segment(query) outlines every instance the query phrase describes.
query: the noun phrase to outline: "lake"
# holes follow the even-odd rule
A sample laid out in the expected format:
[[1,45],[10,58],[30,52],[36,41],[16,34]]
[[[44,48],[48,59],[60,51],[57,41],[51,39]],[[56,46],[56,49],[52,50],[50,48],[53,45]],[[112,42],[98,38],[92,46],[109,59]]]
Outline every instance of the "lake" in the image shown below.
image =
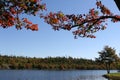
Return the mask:
[[[102,76],[102,75],[107,73],[106,70],[69,70],[63,71],[57,70],[59,71],[51,70],[0,70],[0,80],[108,80],[103,77]],[[112,70],[111,72],[117,72],[116,70]]]

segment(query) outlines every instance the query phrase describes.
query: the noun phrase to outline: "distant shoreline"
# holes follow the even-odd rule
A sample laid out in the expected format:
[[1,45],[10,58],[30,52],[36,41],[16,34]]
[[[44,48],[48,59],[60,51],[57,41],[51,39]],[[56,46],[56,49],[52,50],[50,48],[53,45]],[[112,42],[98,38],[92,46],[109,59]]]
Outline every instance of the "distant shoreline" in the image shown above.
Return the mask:
[[[28,57],[16,56],[0,55],[0,70],[8,69],[9,71],[9,69],[12,70],[27,70],[25,69],[30,70],[106,70],[106,68],[104,64],[102,62],[101,64],[97,62],[96,61],[91,59],[80,58],[64,57],[53,57],[41,58],[37,58],[33,57],[35,58]],[[111,66],[112,71],[113,70],[116,70],[117,68],[113,66]]]

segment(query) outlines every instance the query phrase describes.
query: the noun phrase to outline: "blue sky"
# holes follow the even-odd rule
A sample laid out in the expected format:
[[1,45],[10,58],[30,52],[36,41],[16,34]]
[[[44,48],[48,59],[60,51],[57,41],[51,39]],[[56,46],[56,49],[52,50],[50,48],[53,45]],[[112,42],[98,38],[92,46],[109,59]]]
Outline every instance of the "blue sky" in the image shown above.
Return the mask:
[[[120,23],[115,23],[108,22],[108,26],[106,30],[97,32],[95,35],[98,37],[94,39],[86,38],[82,38],[74,39],[74,36],[73,36],[71,31],[66,31],[62,30],[60,31],[56,31],[52,30],[51,26],[45,23],[44,22],[41,18],[40,20],[39,17],[27,16],[32,22],[39,24],[39,31],[32,31],[24,29],[20,30],[17,30],[14,28],[15,27],[6,29],[0,28],[0,53],[3,55],[14,55],[19,56],[38,57],[44,57],[53,56],[51,57],[60,56],[64,56],[68,57],[68,56],[80,58],[82,57],[83,58],[93,59],[96,57],[98,57],[98,51],[101,51],[105,45],[108,45],[116,49],[118,55],[119,52],[120,54],[120,36],[119,38],[120,30]],[[71,0],[67,1],[63,0],[43,0],[43,2],[45,2],[47,6],[47,12],[53,11],[51,12],[61,11],[67,14],[71,14],[73,13],[75,14],[86,13],[90,10],[88,9],[95,7],[95,4],[96,0]],[[108,0],[102,0],[103,4],[104,4],[109,8],[110,8],[112,12],[118,14],[120,13],[115,4],[112,0],[106,1]]]

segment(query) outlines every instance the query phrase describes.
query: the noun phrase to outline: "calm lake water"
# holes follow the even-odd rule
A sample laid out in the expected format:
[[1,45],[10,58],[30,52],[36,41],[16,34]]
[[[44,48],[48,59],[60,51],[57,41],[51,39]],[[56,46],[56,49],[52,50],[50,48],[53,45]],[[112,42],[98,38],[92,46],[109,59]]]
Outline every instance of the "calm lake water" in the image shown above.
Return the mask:
[[[0,70],[0,80],[108,80],[101,76],[104,74],[106,74],[106,70],[75,70],[61,71],[45,70]],[[116,70],[112,70],[111,72],[116,72]]]

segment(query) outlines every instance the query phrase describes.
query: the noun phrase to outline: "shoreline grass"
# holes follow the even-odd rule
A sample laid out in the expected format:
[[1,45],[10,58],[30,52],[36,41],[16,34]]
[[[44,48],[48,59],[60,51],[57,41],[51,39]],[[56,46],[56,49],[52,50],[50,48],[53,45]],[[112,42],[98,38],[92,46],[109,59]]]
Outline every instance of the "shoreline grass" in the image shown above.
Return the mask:
[[103,75],[104,77],[109,79],[116,80],[120,80],[120,72],[116,73],[112,73]]

